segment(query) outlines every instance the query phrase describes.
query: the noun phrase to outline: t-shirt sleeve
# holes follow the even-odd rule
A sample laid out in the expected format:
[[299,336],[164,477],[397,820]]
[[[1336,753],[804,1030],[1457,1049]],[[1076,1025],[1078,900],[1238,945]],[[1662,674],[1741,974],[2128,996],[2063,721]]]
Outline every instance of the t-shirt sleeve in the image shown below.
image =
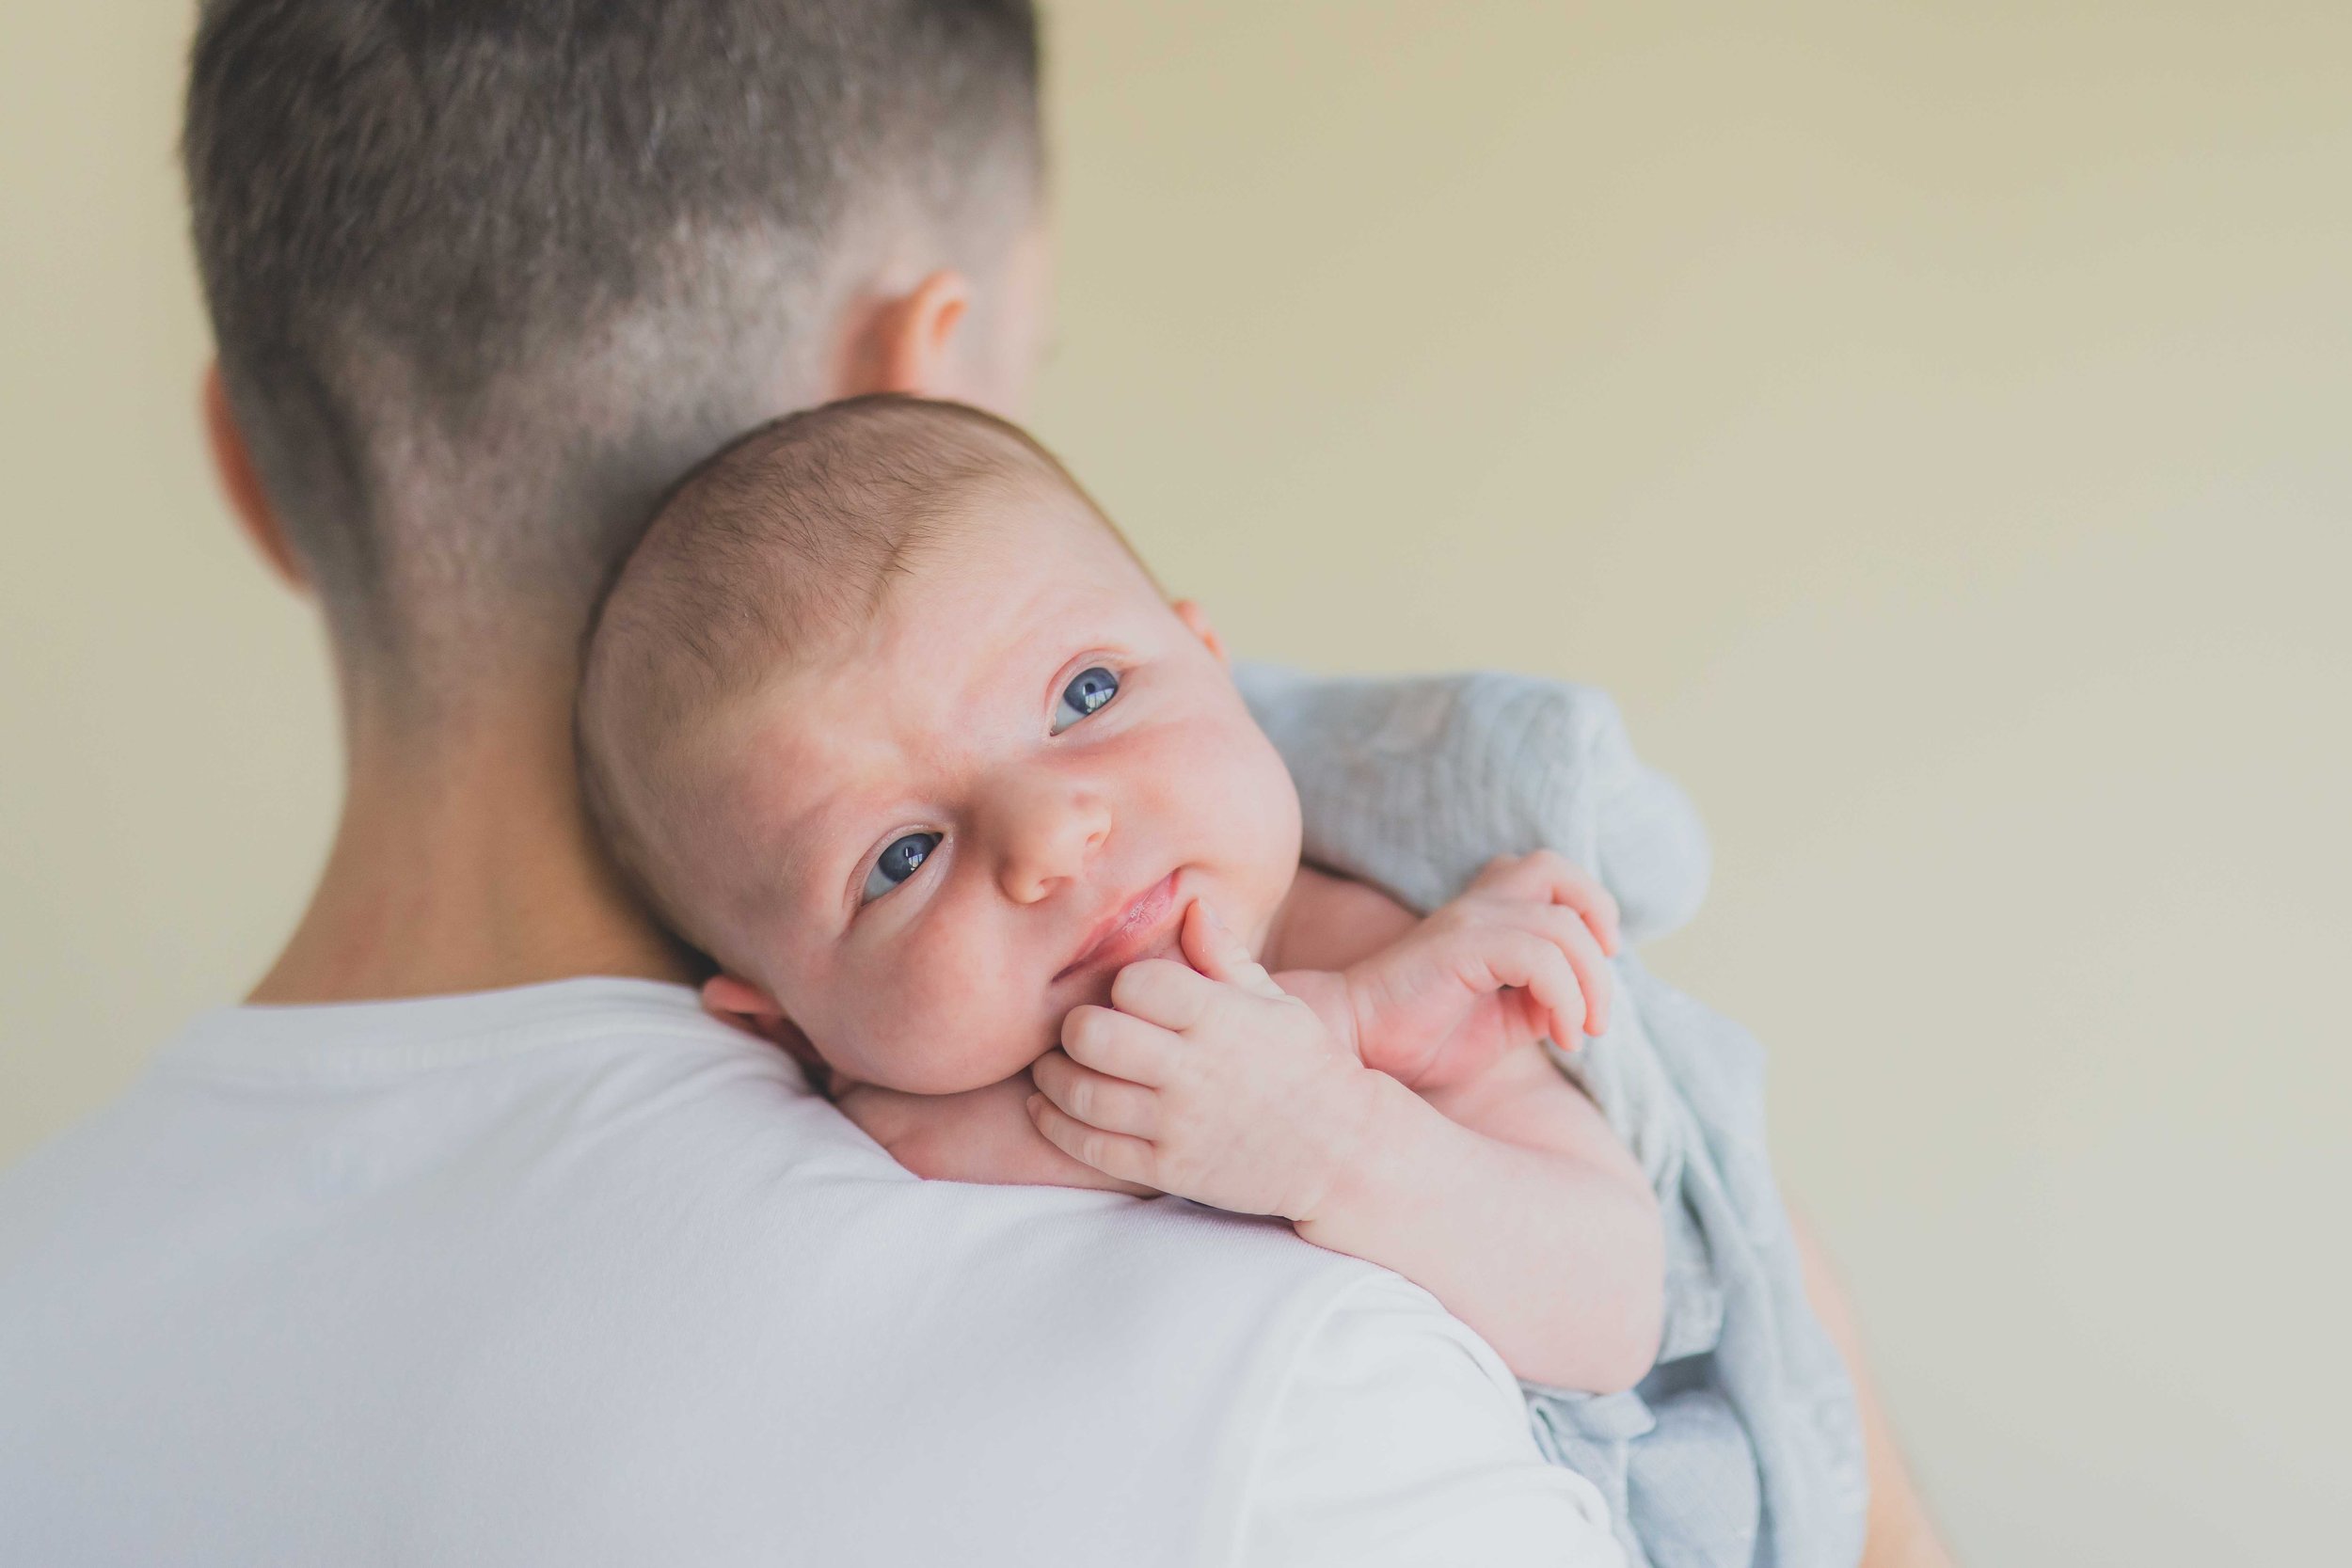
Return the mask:
[[1350,1289],[1305,1346],[1274,1414],[1243,1510],[1241,1568],[1416,1568],[1476,1564],[1483,1568],[1622,1568],[1600,1495],[1584,1480],[1540,1459],[1517,1385],[1493,1351],[1419,1286],[1383,1274]]

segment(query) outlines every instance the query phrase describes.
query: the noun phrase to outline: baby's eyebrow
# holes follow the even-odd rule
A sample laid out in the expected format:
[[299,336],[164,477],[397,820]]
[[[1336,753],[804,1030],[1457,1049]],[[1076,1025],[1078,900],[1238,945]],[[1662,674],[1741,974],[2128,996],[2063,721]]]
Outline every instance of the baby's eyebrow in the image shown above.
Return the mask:
[[775,857],[776,879],[796,910],[831,927],[844,923],[851,908],[846,880],[838,897],[825,884],[834,875],[836,861],[848,854],[864,855],[868,846],[850,843],[852,830],[843,825],[860,816],[857,783],[845,781],[828,788],[792,816],[778,832]]
[[[737,850],[746,863],[741,867],[767,888],[770,897],[777,897],[797,911],[814,898],[821,902],[824,895],[813,886],[820,875],[819,847],[834,835],[827,832],[838,790],[830,790],[770,817],[737,841]],[[753,813],[755,822],[760,813],[755,805]]]

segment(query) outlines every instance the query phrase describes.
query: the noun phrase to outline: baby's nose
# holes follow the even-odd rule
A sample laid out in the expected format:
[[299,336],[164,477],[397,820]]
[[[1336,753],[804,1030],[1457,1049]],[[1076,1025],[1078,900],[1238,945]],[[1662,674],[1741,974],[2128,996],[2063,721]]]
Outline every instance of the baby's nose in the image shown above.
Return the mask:
[[1033,904],[1047,896],[1059,884],[1080,875],[1109,834],[1111,817],[1106,800],[1084,787],[1025,788],[1007,802],[1004,846],[999,866],[1000,886],[1007,896],[1018,904]]

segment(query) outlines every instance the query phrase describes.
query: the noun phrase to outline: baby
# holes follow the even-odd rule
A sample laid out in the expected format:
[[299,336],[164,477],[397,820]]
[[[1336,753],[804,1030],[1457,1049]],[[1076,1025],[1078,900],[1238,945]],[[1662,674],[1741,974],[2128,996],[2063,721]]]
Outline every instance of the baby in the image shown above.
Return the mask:
[[1496,862],[1457,899],[1421,920],[1377,891],[1300,864],[1300,809],[1289,774],[1235,691],[1218,639],[1197,605],[1168,600],[1113,527],[1051,456],[1012,425],[954,404],[877,396],[791,416],[746,435],[682,481],[617,579],[591,633],[578,721],[587,798],[620,863],[673,927],[716,963],[705,1002],[793,1052],[850,1117],[918,1176],[1118,1187],[1288,1219],[1306,1240],[1383,1264],[1428,1288],[1530,1383],[1597,1393],[1628,1388],[1649,1370],[1659,1340],[1663,1266],[1660,1218],[1649,1182],[1592,1105],[1543,1052],[1606,1029],[1617,911],[1594,879],[1549,853]]

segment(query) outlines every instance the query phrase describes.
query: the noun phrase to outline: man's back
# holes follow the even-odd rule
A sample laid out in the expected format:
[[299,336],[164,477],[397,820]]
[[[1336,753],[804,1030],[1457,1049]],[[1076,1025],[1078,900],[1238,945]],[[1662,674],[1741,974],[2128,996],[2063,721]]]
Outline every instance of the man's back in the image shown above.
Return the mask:
[[0,1559],[42,1562],[495,1561],[894,1562],[1611,1561],[1590,1490],[1535,1461],[1509,1379],[1487,1349],[1409,1285],[1248,1220],[1090,1192],[918,1183],[814,1096],[782,1056],[704,1018],[681,987],[592,979],[424,1002],[223,1011],[199,1021],[119,1104],[0,1180]]

